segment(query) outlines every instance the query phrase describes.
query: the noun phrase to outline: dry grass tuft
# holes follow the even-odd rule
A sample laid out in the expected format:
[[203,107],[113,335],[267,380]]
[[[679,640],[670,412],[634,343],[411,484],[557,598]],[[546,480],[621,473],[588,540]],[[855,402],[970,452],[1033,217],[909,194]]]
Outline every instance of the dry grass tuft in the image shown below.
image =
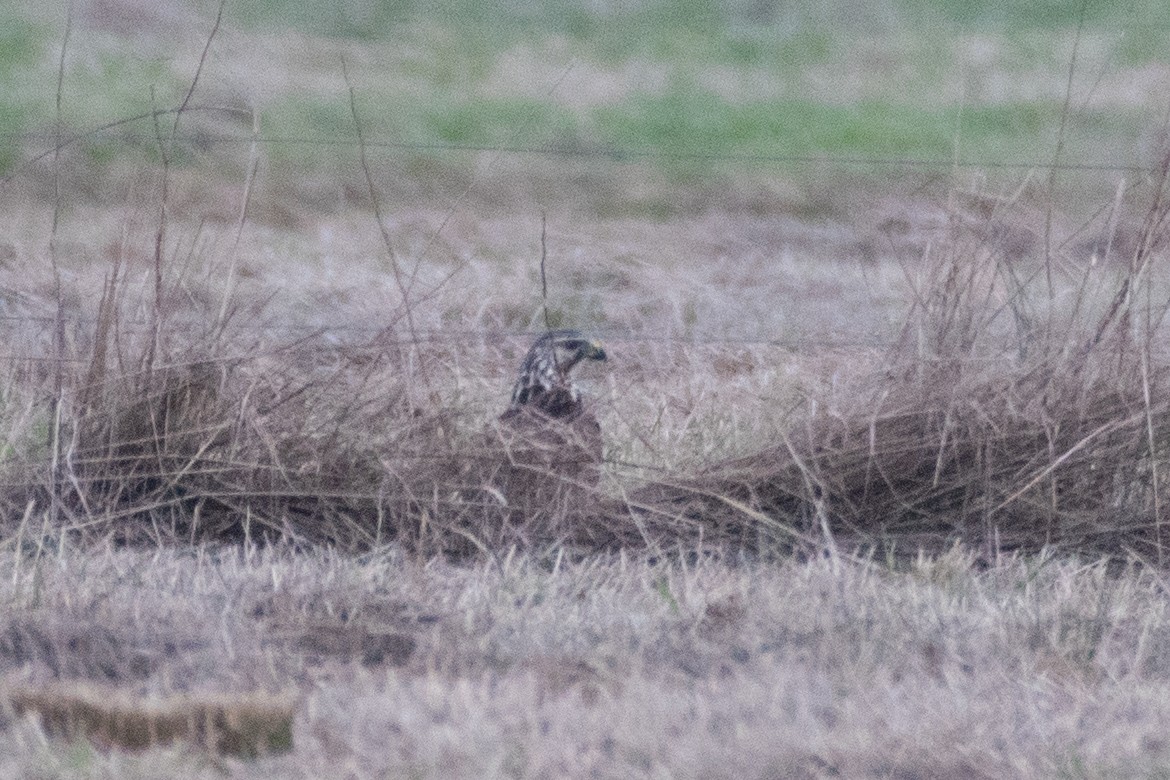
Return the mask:
[[1170,436],[1170,362],[1157,347],[1167,306],[1159,296],[1168,214],[1165,165],[1141,234],[1120,272],[1103,272],[1090,266],[1077,277],[1052,282],[1054,260],[1031,266],[1013,262],[982,239],[986,232],[954,227],[949,243],[925,253],[920,267],[904,269],[913,281],[913,302],[898,345],[888,355],[881,375],[844,398],[808,398],[807,413],[780,436],[781,442],[752,455],[711,464],[691,478],[660,480],[634,493],[632,504],[650,520],[740,544],[837,545],[941,550],[958,539],[993,557],[1006,549],[1034,551],[1052,545],[1109,555],[1137,554],[1164,561],[1165,472]]
[[141,699],[110,689],[72,683],[37,686],[16,686],[0,692],[0,699],[17,715],[34,715],[47,733],[68,739],[86,738],[101,746],[140,750],[182,741],[201,747],[214,754],[244,757],[255,757],[285,752],[292,749],[292,730],[295,707],[292,698],[259,693],[173,696],[158,700]]
[[1162,515],[1156,478],[1167,453],[1150,445],[1170,436],[1170,400],[1164,388],[1152,388],[1150,406],[1146,406],[1141,378],[1125,378],[1084,362],[1082,371],[1063,375],[1041,363],[1006,371],[961,371],[949,385],[939,378],[876,391],[869,404],[859,401],[853,409],[816,413],[783,443],[758,454],[714,465],[696,479],[652,486],[635,494],[637,503],[658,512],[701,518],[711,537],[718,531],[743,541],[763,536],[781,542],[819,540],[826,531],[842,542],[939,550],[958,539],[990,554],[1007,549],[1035,550],[1053,544],[1110,554],[1123,553],[1129,548],[1160,557]]
[[[1167,278],[1167,162],[1134,220],[1123,197],[1061,244],[1051,227],[1027,230],[1032,206],[956,191],[925,220],[881,220],[892,254],[879,264],[876,237],[837,236],[829,254],[854,243],[868,247],[848,270],[793,251],[795,228],[752,216],[732,230],[715,217],[687,233],[677,222],[630,239],[635,220],[579,226],[558,218],[550,256],[578,255],[573,268],[554,263],[555,317],[609,323],[618,342],[608,392],[594,392],[602,433],[565,429],[506,430],[493,422],[515,363],[500,329],[532,331],[541,311],[532,264],[511,260],[533,250],[514,218],[485,222],[422,211],[380,217],[362,233],[356,221],[322,220],[316,245],[273,232],[249,235],[246,180],[235,227],[217,239],[186,238],[167,201],[169,168],[133,196],[142,203],[98,260],[72,258],[64,227],[53,227],[50,319],[15,356],[2,411],[7,450],[0,462],[0,521],[19,547],[61,533],[129,543],[276,540],[368,550],[392,543],[417,556],[492,557],[519,548],[536,551],[692,548],[698,542],[768,553],[829,546],[942,549],[959,540],[989,555],[1054,545],[1162,560],[1169,362],[1161,350]],[[799,332],[797,343],[829,330],[880,337],[899,274],[908,292],[898,343],[878,360],[870,338],[853,341],[855,365],[801,382],[788,363],[825,359],[767,340],[812,309],[781,316],[775,301],[806,298],[835,311]],[[854,289],[879,290],[874,312],[862,312]],[[530,285],[532,295],[485,295],[485,289]],[[295,255],[304,278],[293,285],[282,252]],[[13,319],[32,332],[31,305]],[[827,236],[806,230],[809,246]]]
[[[34,459],[8,462],[10,516],[24,518],[21,530],[56,510],[68,530],[126,541],[281,539],[367,549],[393,541],[419,555],[488,556],[515,546],[532,549],[689,546],[700,541],[775,552],[826,545],[939,550],[959,540],[989,555],[1054,545],[1163,560],[1163,479],[1170,415],[1166,357],[1155,346],[1162,328],[1166,218],[1162,181],[1126,263],[1114,257],[1075,273],[1057,256],[1029,264],[989,240],[997,215],[954,221],[944,236],[902,266],[912,299],[898,344],[871,370],[859,366],[847,382],[807,387],[794,408],[769,410],[766,404],[735,409],[751,428],[774,430],[774,442],[745,457],[716,446],[692,468],[683,457],[640,488],[614,468],[594,469],[595,433],[566,429],[507,430],[490,424],[466,401],[467,373],[484,370],[446,343],[418,341],[391,328],[362,344],[337,344],[315,334],[293,341],[261,340],[226,315],[193,334],[190,320],[160,318],[153,330],[133,337],[113,284],[103,296],[92,332],[74,340],[76,374],[65,374],[56,470]],[[708,383],[770,381],[747,352],[738,364],[716,359]],[[694,409],[727,405],[703,390],[678,402],[687,410],[678,445],[703,425]]]

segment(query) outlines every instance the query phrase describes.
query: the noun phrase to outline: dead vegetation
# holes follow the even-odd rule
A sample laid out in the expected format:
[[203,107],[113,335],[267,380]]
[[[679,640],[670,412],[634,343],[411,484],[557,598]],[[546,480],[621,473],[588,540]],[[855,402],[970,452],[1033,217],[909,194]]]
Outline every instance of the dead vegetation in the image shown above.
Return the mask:
[[[153,543],[253,539],[327,543],[358,551],[392,542],[420,555],[491,555],[515,545],[534,550],[670,549],[703,543],[765,553],[823,549],[942,550],[958,540],[990,558],[1006,550],[1037,551],[1048,546],[1163,561],[1166,445],[1170,404],[1162,335],[1165,304],[1166,169],[1146,189],[1143,225],[1122,258],[1108,249],[1101,263],[1076,265],[1061,253],[1021,260],[988,239],[1000,215],[958,210],[917,256],[901,262],[910,301],[897,342],[879,359],[860,365],[832,388],[807,387],[787,409],[746,402],[741,426],[775,431],[772,443],[657,473],[626,469],[612,431],[606,433],[609,461],[602,481],[560,467],[558,457],[522,455],[573,443],[537,430],[522,443],[500,435],[460,397],[458,374],[469,365],[445,343],[412,337],[409,296],[386,317],[392,326],[362,343],[336,345],[319,334],[284,342],[239,326],[233,306],[213,298],[185,316],[156,316],[146,330],[126,327],[127,312],[143,308],[114,273],[87,334],[59,342],[61,371],[19,374],[40,394],[61,383],[45,445],[23,442],[4,463],[7,515],[19,540],[62,532]],[[751,355],[714,361],[714,380],[756,371]],[[164,272],[156,266],[153,296],[168,296]]]
[[87,738],[100,747],[139,750],[182,742],[195,744],[212,754],[253,757],[291,750],[294,703],[291,699],[258,694],[205,696],[177,696],[159,700],[138,700],[118,691],[74,684],[29,687],[17,687],[0,691],[0,697],[16,716],[28,715],[39,718],[46,733],[60,738],[75,740]]
[[[737,561],[714,555],[672,559],[626,554],[555,563],[523,554],[473,562],[413,561],[390,549],[365,555],[242,545],[128,549],[111,546],[48,553],[40,558],[0,555],[0,597],[13,611],[0,617],[0,669],[5,691],[21,691],[23,716],[0,700],[0,773],[7,777],[175,777],[308,778],[334,775],[444,777],[640,777],[699,774],[711,777],[947,777],[1157,776],[1170,759],[1163,728],[1170,709],[1170,631],[1162,576],[1155,568],[1119,568],[1063,556],[1006,556],[984,570],[962,551],[912,561],[899,573],[877,561],[835,567],[830,560]],[[132,752],[89,742],[46,739],[46,730],[113,727],[106,715],[86,715],[83,703],[105,714],[125,713],[142,727],[150,713],[207,713],[191,703],[281,703],[292,689],[291,751],[264,750],[248,761],[220,753],[198,730],[174,720],[178,743]],[[97,615],[107,631],[90,643],[76,641],[88,615]],[[109,653],[150,663],[110,668]],[[262,723],[275,734],[286,720],[279,709]],[[61,718],[44,721],[30,705],[40,702]],[[9,636],[36,637],[14,653]]]
[[[1170,158],[1080,227],[1063,225],[1051,192],[998,196],[953,185],[927,207],[891,196],[878,228],[812,224],[773,183],[692,182],[684,193],[656,193],[635,164],[599,184],[577,175],[579,203],[554,217],[552,294],[541,299],[522,211],[536,210],[527,190],[563,189],[567,170],[496,172],[483,159],[434,192],[399,191],[384,214],[378,170],[348,158],[336,181],[279,169],[255,202],[256,141],[240,183],[171,167],[173,146],[156,124],[148,171],[94,189],[93,198],[126,197],[124,216],[107,207],[71,212],[69,160],[47,153],[29,174],[55,211],[31,229],[39,254],[0,240],[0,316],[11,325],[0,384],[0,604],[0,776],[480,776],[1108,776],[1165,773],[1170,631],[1164,616],[1169,355],[1160,347],[1170,292],[1167,186]],[[590,395],[603,430],[496,425],[519,358],[552,312],[556,325],[598,326],[614,358]],[[596,219],[598,204],[683,204],[674,220]],[[877,197],[866,190],[825,196],[824,212],[839,215]],[[820,349],[822,334],[845,334],[846,345]],[[192,116],[170,111],[171,135]]]
[[685,518],[706,536],[810,545],[941,550],[958,540],[992,558],[1003,550],[1035,551],[1047,545],[1122,557],[1131,554],[1162,562],[1165,550],[1165,471],[1170,399],[1162,329],[1167,307],[1163,282],[1167,220],[1165,159],[1159,179],[1153,181],[1144,224],[1128,255],[1105,259],[1120,266],[1103,284],[1094,267],[1053,271],[1059,260],[1016,263],[985,241],[986,230],[955,226],[946,241],[928,248],[911,277],[912,303],[899,340],[869,383],[827,403],[815,396],[775,445],[753,455],[710,464],[695,478],[662,481],[634,493],[639,509],[668,519]]

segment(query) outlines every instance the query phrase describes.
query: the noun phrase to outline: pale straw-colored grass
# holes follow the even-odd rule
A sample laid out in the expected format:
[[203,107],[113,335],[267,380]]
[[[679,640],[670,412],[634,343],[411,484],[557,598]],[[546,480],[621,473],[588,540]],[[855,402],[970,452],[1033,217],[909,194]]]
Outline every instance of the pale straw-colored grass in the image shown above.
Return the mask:
[[[6,777],[184,776],[292,777],[408,775],[422,777],[662,776],[759,777],[999,777],[1157,775],[1170,761],[1163,725],[1167,716],[1167,620],[1160,574],[1048,556],[1003,559],[980,571],[958,551],[893,572],[875,562],[835,566],[829,561],[739,564],[715,558],[655,563],[624,555],[550,567],[521,555],[474,566],[411,562],[385,552],[357,559],[332,553],[198,547],[185,550],[47,552],[38,562],[5,554],[0,566],[4,602],[20,607],[0,624],[0,667],[6,684],[28,691],[57,679],[137,690],[146,702],[181,690],[205,699],[221,692],[297,692],[292,752],[247,763],[220,761],[184,742],[144,752],[98,751],[79,743],[45,741],[35,717],[6,715],[0,741]],[[355,634],[399,639],[375,646],[338,640]]]

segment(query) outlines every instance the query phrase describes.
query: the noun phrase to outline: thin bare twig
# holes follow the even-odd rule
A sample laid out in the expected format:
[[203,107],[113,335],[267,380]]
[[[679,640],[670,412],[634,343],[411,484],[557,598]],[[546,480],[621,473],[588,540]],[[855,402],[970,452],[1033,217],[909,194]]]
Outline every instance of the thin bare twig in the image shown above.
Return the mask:
[[[343,76],[347,88],[351,115],[354,125],[359,147],[359,158],[375,218],[383,244],[388,256],[394,280],[402,300],[402,309],[413,346],[416,350],[419,345],[418,333],[412,309],[413,305],[410,294],[410,286],[406,281],[385,222],[379,198],[367,157],[363,128],[357,106],[355,91],[351,82],[346,60],[342,56],[341,61]],[[434,390],[425,360],[420,360],[420,371],[425,383],[433,395]]]
[[[155,136],[162,166],[161,183],[162,190],[158,210],[158,222],[155,229],[153,255],[153,273],[154,293],[149,322],[150,340],[142,365],[146,382],[145,386],[149,386],[161,334],[163,283],[163,257],[165,250],[167,222],[169,211],[169,166],[170,154],[163,137],[156,112],[154,119]],[[154,104],[155,94],[152,86],[151,93],[151,100]]]
[[546,214],[542,210],[541,215],[541,245],[540,268],[542,302],[543,318],[546,331],[552,331],[548,307],[548,294],[546,270],[547,248]]
[[175,109],[171,133],[171,141],[174,142],[180,121],[196,89],[211,46],[219,30],[227,0],[220,0],[213,26],[206,39],[194,74],[188,89],[176,111]]
[[1047,185],[1048,191],[1044,239],[1045,255],[1045,270],[1048,293],[1050,302],[1056,297],[1052,273],[1052,229],[1055,191],[1059,161],[1063,151],[1072,98],[1072,93],[1079,48],[1083,30],[1088,0],[1082,0],[1073,46],[1070,58],[1063,106],[1061,111],[1059,128]]
[[[52,406],[52,419],[50,437],[51,460],[50,465],[50,499],[49,520],[57,528],[61,503],[59,488],[61,464],[61,426],[63,407],[65,357],[63,303],[63,294],[57,247],[57,238],[62,207],[60,152],[56,151],[53,156],[53,170],[54,204],[49,243],[50,259],[54,281],[55,316],[53,336],[53,349],[56,360]],[[62,116],[63,82],[66,53],[70,36],[74,3],[70,0],[66,13],[65,27],[59,56],[55,100],[55,132],[59,149],[63,122]]]
[[214,330],[213,340],[218,341],[222,338],[228,319],[228,307],[233,294],[238,265],[239,246],[246,220],[254,182],[259,163],[258,146],[255,139],[259,134],[259,113],[253,109],[253,141],[249,148],[248,160],[245,177],[244,190],[241,197],[240,208],[236,223],[236,228],[230,253],[230,262]]
[[162,168],[162,187],[154,245],[153,265],[154,298],[151,314],[151,338],[144,362],[146,380],[148,385],[160,345],[163,315],[163,270],[169,217],[170,195],[170,161],[179,125],[185,110],[195,92],[213,42],[219,30],[226,1],[221,0],[216,17],[206,38],[190,84],[181,102],[175,111],[169,138],[164,137],[159,121],[159,117],[168,113],[157,109],[154,89],[151,87],[152,119],[156,142],[160,156]]

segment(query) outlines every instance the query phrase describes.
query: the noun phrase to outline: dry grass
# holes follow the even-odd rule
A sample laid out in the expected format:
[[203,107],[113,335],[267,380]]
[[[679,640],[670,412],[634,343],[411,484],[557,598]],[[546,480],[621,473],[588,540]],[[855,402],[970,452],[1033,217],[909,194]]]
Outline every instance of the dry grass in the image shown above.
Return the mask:
[[[685,316],[661,308],[610,341],[608,373],[587,376],[605,430],[607,459],[599,486],[572,484],[576,504],[522,509],[482,476],[484,460],[512,465],[484,442],[528,339],[490,329],[491,318],[527,294],[482,301],[477,337],[411,339],[399,307],[382,311],[387,328],[294,332],[288,324],[319,289],[290,278],[287,299],[264,301],[265,277],[234,289],[223,318],[222,256],[207,248],[164,277],[165,318],[150,328],[150,264],[87,299],[101,262],[79,264],[67,289],[59,482],[48,481],[53,450],[46,408],[56,374],[31,358],[52,340],[23,319],[5,397],[7,514],[0,565],[0,600],[13,608],[0,629],[0,672],[9,693],[0,715],[0,773],[57,777],[574,776],[847,777],[1158,776],[1170,763],[1164,732],[1167,669],[1159,496],[1165,398],[1157,334],[1161,217],[1130,254],[1079,267],[1071,251],[1054,257],[1055,296],[1047,298],[1044,262],[1009,259],[977,220],[906,239],[902,261],[840,269],[911,290],[894,348],[842,347],[812,355],[783,345],[642,337],[685,334]],[[238,723],[218,708],[230,694],[249,702],[294,695],[290,752],[272,756],[273,744],[237,749],[194,722]],[[636,304],[662,286],[661,277],[618,273],[631,263],[598,261],[580,290],[600,289]],[[356,323],[395,293],[389,284],[327,301],[340,323]],[[427,332],[466,299],[457,283],[420,302],[411,314]],[[46,736],[88,734],[107,746],[161,731],[145,751],[108,750]],[[117,691],[94,716],[86,690]],[[265,739],[288,725],[284,715],[258,721]],[[744,281],[726,289],[728,306],[754,289]],[[490,276],[491,264],[479,258],[463,272]]]
[[[402,298],[378,257],[380,240],[368,221],[322,225],[317,241],[248,225],[237,244],[231,228],[172,223],[157,285],[151,220],[143,214],[122,222],[98,212],[84,214],[85,234],[67,219],[56,244],[73,248],[88,235],[115,235],[104,247],[62,252],[63,297],[61,469],[52,483],[50,397],[59,374],[41,357],[54,352],[52,278],[44,278],[36,236],[47,226],[30,217],[13,220],[10,286],[26,290],[14,312],[5,475],[9,525],[21,539],[36,538],[52,509],[63,527],[128,540],[183,540],[271,535],[365,547],[396,539],[422,552],[504,549],[514,540],[551,546],[573,535],[559,524],[541,534],[494,534],[476,521],[484,512],[480,464],[507,454],[482,448],[484,427],[499,411],[530,336],[514,333],[540,311],[526,280],[536,269],[501,257],[532,252],[536,240],[496,219],[472,230],[461,222],[445,226],[440,243],[428,243],[446,215],[424,214],[389,226],[396,252],[416,263],[420,301],[409,303],[420,338],[411,338]],[[608,463],[601,489],[611,499],[629,488],[631,476],[709,462],[751,446],[745,434],[774,400],[789,405],[821,367],[801,369],[790,348],[749,342],[730,344],[710,340],[733,323],[695,308],[684,284],[665,295],[654,267],[702,235],[711,240],[716,225],[702,224],[664,244],[672,226],[653,226],[651,234],[617,240],[606,222],[551,234],[552,304],[574,322],[594,320],[616,357],[610,369],[583,377],[605,424]],[[805,305],[858,290],[867,269],[848,266],[828,290],[816,290]],[[747,262],[762,271],[773,248],[762,244],[718,249],[746,253]],[[726,285],[729,299],[740,281],[715,278],[694,263],[694,283]],[[787,257],[792,279],[777,278],[782,287],[798,286],[799,258]],[[589,242],[589,257],[572,259],[577,242]],[[285,270],[285,254],[297,256],[295,270]],[[502,291],[495,299],[481,294],[487,285]],[[455,273],[440,289],[428,286]],[[784,294],[771,286],[760,295]]]
[[804,410],[760,453],[708,463],[695,477],[660,479],[631,495],[635,507],[667,528],[689,526],[691,533],[749,544],[857,545],[940,551],[958,539],[992,557],[1007,549],[1033,551],[1052,546],[1123,557],[1133,552],[1161,563],[1164,557],[1166,426],[1170,411],[1165,351],[1159,348],[1167,306],[1164,281],[1167,210],[1165,159],[1136,238],[1107,235],[1105,255],[1122,266],[1103,282],[1091,264],[1073,272],[1053,255],[1039,262],[1019,262],[988,236],[988,222],[956,224],[907,271],[912,300],[900,337],[869,381],[828,398],[811,392]]
[[192,744],[214,754],[253,757],[286,751],[292,748],[293,703],[289,699],[262,695],[220,695],[212,697],[176,697],[155,701],[131,698],[116,690],[70,683],[12,687],[0,694],[15,717],[27,716],[39,722],[46,733],[59,738],[78,741],[86,739],[103,748],[142,750],[182,742]]
[[[7,554],[0,564],[2,598],[17,609],[0,624],[0,667],[8,684],[29,691],[84,683],[138,690],[149,699],[179,691],[189,698],[214,700],[226,691],[299,691],[290,753],[249,762],[214,758],[189,744],[127,754],[44,740],[37,720],[7,715],[0,736],[2,771],[7,777],[287,777],[408,775],[422,777],[662,776],[757,777],[1052,777],[1158,776],[1170,761],[1163,725],[1167,716],[1167,616],[1161,575],[1049,557],[1006,558],[981,571],[957,551],[893,574],[879,565],[780,561],[757,565],[702,557],[689,563],[649,562],[618,556],[550,567],[520,554],[498,564],[412,563],[393,553],[354,558],[327,552],[200,547],[186,550],[60,552],[32,561]],[[143,659],[135,667],[109,667],[105,647],[74,639],[98,619],[114,657]],[[355,635],[399,637],[379,652]]]
[[[587,552],[628,546],[664,549],[701,542],[757,551],[836,544],[941,550],[960,539],[991,557],[1004,550],[1036,550],[1055,544],[1090,552],[1162,560],[1164,424],[1167,415],[1161,333],[1165,212],[1157,182],[1135,234],[1121,234],[1114,215],[1105,220],[1106,259],[1076,268],[1072,250],[1039,260],[1011,255],[1001,240],[1003,217],[956,209],[949,222],[903,241],[908,258],[863,272],[874,278],[903,275],[909,303],[893,348],[849,348],[811,360],[773,345],[721,341],[695,345],[669,338],[614,339],[615,368],[597,402],[608,440],[605,477],[598,486],[517,462],[515,448],[484,434],[525,340],[433,338],[446,313],[460,306],[464,286],[440,281],[411,298],[400,280],[372,292],[399,299],[378,319],[384,328],[289,332],[284,306],[264,303],[197,268],[198,255],[142,269],[136,291],[126,257],[135,236],[125,235],[100,299],[78,302],[67,338],[56,340],[61,369],[14,374],[7,498],[17,540],[48,531],[157,542],[260,538],[332,543],[359,550],[393,541],[418,554],[490,554],[510,547]],[[680,295],[675,311],[644,309],[641,334],[655,321],[678,334],[694,311],[682,285],[650,295],[660,278],[633,273],[645,263],[619,258],[568,273],[571,295],[666,301]],[[44,447],[29,440],[39,396],[56,384],[62,384],[62,403]],[[531,473],[529,489],[509,489],[498,478],[502,467]],[[416,254],[411,279],[435,275],[442,262]],[[746,279],[721,281],[729,303],[754,285]],[[333,310],[359,317],[372,298],[369,293]],[[487,273],[485,264],[468,262],[451,276]],[[485,300],[479,323],[510,304]]]
[[[1165,472],[1170,414],[1165,336],[1170,162],[1079,225],[1028,182],[1010,197],[953,182],[944,193],[891,194],[847,225],[773,216],[788,207],[750,186],[723,199],[717,182],[683,219],[602,219],[568,197],[549,210],[550,298],[539,297],[540,228],[531,194],[475,219],[468,200],[380,210],[376,170],[349,167],[342,178],[369,185],[326,218],[265,191],[250,212],[254,167],[230,188],[171,166],[161,139],[162,165],[137,170],[117,211],[55,197],[52,212],[11,188],[0,240],[0,313],[8,327],[0,384],[0,604],[0,773],[5,776],[478,777],[614,776],[1107,776],[1166,773]],[[547,321],[604,337],[611,362],[583,378],[604,433],[601,473],[565,467],[557,433],[510,439],[492,428],[525,348]],[[56,159],[55,185],[70,182],[69,160]]]
[[[25,362],[17,354],[7,396],[10,456],[3,465],[8,524],[18,545],[49,533],[152,543],[252,539],[327,542],[358,551],[394,542],[417,554],[493,555],[511,547],[581,553],[630,547],[660,550],[703,543],[755,552],[841,546],[942,550],[958,539],[987,555],[1058,545],[1087,552],[1162,560],[1165,366],[1161,350],[1166,242],[1162,178],[1080,231],[1100,236],[1097,262],[1084,263],[1074,239],[1018,254],[1029,213],[1015,202],[980,208],[951,204],[948,219],[902,229],[891,261],[840,265],[830,296],[879,322],[898,310],[882,300],[902,277],[905,302],[892,347],[844,347],[815,354],[755,340],[714,339],[723,317],[742,316],[777,294],[767,244],[737,247],[743,266],[677,261],[671,286],[651,266],[653,233],[623,238],[625,253],[554,268],[552,303],[582,300],[555,316],[598,317],[614,330],[612,371],[587,377],[606,433],[606,466],[599,485],[516,461],[515,447],[485,435],[528,338],[492,335],[528,295],[523,284],[495,299],[481,292],[525,266],[468,257],[514,250],[514,235],[491,246],[491,226],[467,236],[448,224],[368,230],[352,243],[400,267],[371,289],[339,288],[283,274],[285,294],[273,301],[277,268],[260,277],[241,223],[222,236],[179,238],[171,251],[150,247],[159,230],[147,222],[126,224],[107,262],[60,263],[66,277],[60,305],[61,336],[23,317]],[[329,312],[330,328],[297,327],[302,303]],[[789,249],[781,249],[781,272],[801,273]],[[407,253],[393,243],[414,236],[425,243]],[[806,317],[806,339],[840,315],[833,311],[821,327]],[[346,278],[358,284],[373,270],[359,265]],[[813,291],[823,281],[811,273],[802,279]],[[371,328],[368,311],[386,304]],[[567,239],[553,234],[553,257]]]

